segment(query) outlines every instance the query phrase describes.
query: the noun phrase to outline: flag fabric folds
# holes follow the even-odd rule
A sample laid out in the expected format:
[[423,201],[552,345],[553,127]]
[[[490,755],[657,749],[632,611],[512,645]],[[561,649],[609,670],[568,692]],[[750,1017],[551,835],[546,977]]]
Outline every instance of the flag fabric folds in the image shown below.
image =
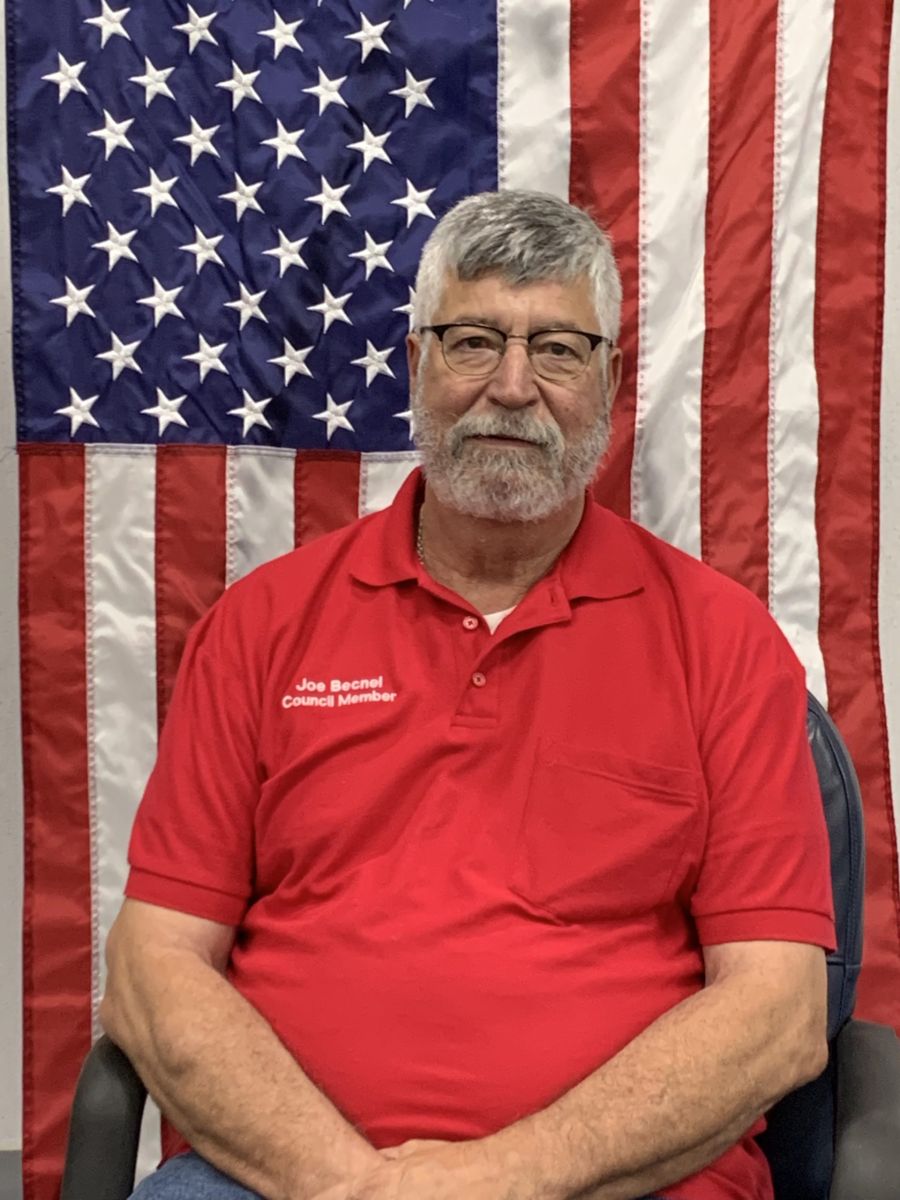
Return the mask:
[[24,1164],[28,1200],[56,1195],[74,1078],[94,1035],[104,975],[102,945],[121,898],[128,830],[149,769],[187,629],[227,586],[260,563],[388,503],[414,463],[405,353],[417,256],[436,219],[464,194],[499,187],[538,187],[590,208],[613,235],[623,276],[625,376],[609,456],[596,485],[599,499],[747,585],[770,606],[848,742],[863,786],[868,844],[866,944],[858,1014],[900,1026],[900,915],[891,750],[879,642],[879,493],[890,0],[648,0],[601,6],[586,0],[143,0],[7,1],[15,378],[20,459],[22,712],[26,815]]

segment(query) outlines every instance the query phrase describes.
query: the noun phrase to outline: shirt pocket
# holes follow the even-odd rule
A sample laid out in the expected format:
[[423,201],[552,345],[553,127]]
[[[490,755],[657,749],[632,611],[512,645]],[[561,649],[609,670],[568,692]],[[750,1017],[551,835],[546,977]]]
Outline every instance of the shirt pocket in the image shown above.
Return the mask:
[[509,876],[509,887],[522,898],[564,920],[583,923],[647,912],[675,899],[682,861],[698,814],[700,791],[699,776],[688,769],[646,762],[605,750],[542,740],[538,745]]

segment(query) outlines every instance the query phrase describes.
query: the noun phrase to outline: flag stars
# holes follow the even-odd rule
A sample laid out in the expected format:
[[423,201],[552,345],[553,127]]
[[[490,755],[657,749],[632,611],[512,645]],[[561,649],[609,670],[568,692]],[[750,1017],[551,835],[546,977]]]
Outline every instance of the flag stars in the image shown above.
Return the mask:
[[126,367],[140,374],[144,373],[134,357],[134,352],[141,343],[137,340],[131,343],[123,343],[114,332],[111,332],[111,347],[108,351],[95,355],[97,359],[111,363],[112,377],[115,381]]
[[378,245],[367,231],[363,234],[365,238],[365,248],[359,251],[351,253],[349,257],[362,260],[365,264],[367,281],[375,269],[381,268],[393,271],[394,269],[388,260],[386,255],[392,244],[392,240]]
[[322,190],[319,194],[306,198],[307,202],[319,204],[322,211],[321,223],[324,225],[330,215],[335,212],[350,216],[349,211],[343,203],[342,198],[351,185],[347,184],[339,187],[332,187],[324,176],[320,176]]
[[434,214],[427,203],[435,188],[418,191],[407,179],[407,196],[390,201],[391,203],[405,209],[407,214],[407,228],[409,228],[416,216],[421,215],[434,219]]
[[409,330],[412,333],[414,322],[415,290],[409,285],[409,300],[407,304],[395,307],[392,311],[408,316]]
[[262,141],[261,145],[272,147],[277,152],[277,167],[281,167],[284,160],[289,157],[295,157],[305,161],[305,156],[297,144],[299,139],[306,130],[300,129],[293,131],[288,131],[279,119],[277,123],[277,136]]
[[199,370],[200,382],[204,382],[208,373],[213,370],[228,375],[227,367],[221,361],[221,356],[228,343],[222,343],[214,346],[207,342],[202,334],[198,334],[198,350],[192,354],[183,356],[183,361],[191,362],[198,365]]
[[219,154],[213,143],[213,138],[221,126],[217,125],[203,129],[192,115],[190,119],[191,127],[190,133],[174,138],[175,142],[187,145],[191,152],[191,166],[195,164],[200,155],[207,153],[218,158]]
[[338,297],[333,296],[327,286],[323,285],[324,297],[323,301],[319,304],[308,307],[308,311],[320,313],[324,316],[324,328],[323,332],[327,332],[333,322],[338,320],[352,325],[352,322],[343,309],[353,293],[348,293]]
[[127,40],[131,40],[129,35],[124,26],[123,21],[130,11],[129,6],[118,10],[113,10],[105,0],[101,0],[101,13],[97,16],[87,19],[83,22],[100,28],[101,34],[101,48],[105,47],[109,39],[114,36],[121,36]]
[[158,208],[163,205],[178,207],[176,201],[170,194],[173,187],[178,181],[178,177],[174,177],[168,180],[161,180],[151,167],[149,173],[150,178],[147,185],[133,190],[136,194],[144,195],[149,198],[151,206],[151,216],[155,216]]
[[134,148],[126,135],[128,130],[133,122],[133,118],[126,119],[120,122],[116,122],[108,111],[104,110],[104,128],[89,132],[88,136],[102,140],[105,148],[104,157],[107,161],[115,149],[123,148],[134,152]]
[[169,425],[174,423],[186,428],[188,427],[188,423],[180,412],[180,407],[186,399],[186,394],[172,399],[165,395],[161,388],[156,387],[157,405],[140,410],[142,413],[157,419],[159,424],[158,436],[162,437]]
[[56,414],[63,415],[71,420],[70,436],[74,437],[83,423],[100,429],[99,424],[92,414],[91,410],[99,397],[95,395],[88,398],[82,398],[75,389],[70,387],[69,391],[70,397],[70,404],[54,411]]
[[208,237],[195,224],[195,242],[180,246],[179,249],[194,254],[196,262],[196,273],[199,274],[201,269],[206,263],[211,262],[223,266],[222,260],[218,254],[216,248],[223,239],[224,235],[217,235]]
[[77,288],[67,276],[65,282],[65,295],[52,299],[51,303],[63,306],[66,310],[66,326],[70,326],[77,315],[83,314],[94,318],[96,315],[87,303],[86,298],[94,288],[95,285],[89,285],[81,289]]
[[176,31],[184,33],[188,37],[189,43],[189,53],[192,55],[200,42],[208,42],[218,46],[217,40],[210,31],[210,26],[218,14],[213,12],[205,16],[199,16],[191,5],[187,5],[188,19],[185,23],[173,27]]
[[353,427],[346,414],[353,402],[352,400],[343,404],[336,404],[329,392],[326,396],[326,409],[319,413],[313,414],[313,419],[317,419],[326,423],[327,427],[326,437],[329,442],[336,429],[344,429],[350,432],[355,432]]
[[362,140],[352,144],[348,144],[347,148],[360,152],[363,158],[363,172],[367,171],[372,162],[376,159],[391,163],[391,159],[383,148],[386,141],[391,135],[391,131],[378,135],[373,134],[364,122]]
[[271,38],[274,46],[274,58],[277,60],[282,50],[286,48],[292,48],[302,52],[302,47],[295,37],[295,30],[302,24],[302,20],[287,22],[276,12],[272,12],[276,23],[272,29],[262,31],[258,31],[260,35]]
[[392,378],[396,378],[387,361],[397,347],[392,347],[382,350],[376,349],[371,342],[366,340],[366,355],[356,360],[352,360],[352,364],[365,369],[366,373],[366,385],[370,386],[377,375],[386,375]]
[[223,306],[235,309],[240,315],[240,329],[243,329],[251,318],[256,318],[267,324],[267,319],[260,307],[260,302],[265,294],[265,289],[255,294],[250,293],[243,282],[239,282],[240,295],[238,299],[227,303]]
[[260,98],[253,85],[261,71],[245,72],[232,59],[232,79],[217,83],[216,86],[232,93],[232,107],[233,111],[237,109],[243,100],[249,98],[261,103]]
[[92,207],[91,203],[84,193],[84,186],[90,178],[90,173],[80,177],[73,177],[64,165],[61,167],[62,179],[60,184],[46,189],[47,193],[61,196],[63,215],[67,215],[74,203],[80,203]]
[[174,96],[166,81],[176,68],[172,67],[157,69],[149,58],[145,57],[145,75],[130,77],[130,81],[143,86],[145,90],[145,107],[149,107],[150,103],[159,95],[175,100]]
[[361,50],[361,61],[364,63],[371,52],[375,50],[380,50],[390,54],[391,52],[381,36],[390,24],[389,20],[376,25],[369,22],[365,14],[361,14],[361,27],[359,31],[345,36],[345,40],[353,40],[359,43]]
[[40,77],[57,85],[59,89],[58,102],[62,103],[73,90],[86,95],[87,90],[78,77],[86,64],[84,61],[70,65],[61,53],[58,56],[58,68],[56,72],[44,75]]
[[331,103],[335,103],[347,108],[346,102],[340,94],[340,88],[346,80],[346,76],[330,80],[319,66],[318,71],[319,81],[317,85],[302,89],[304,93],[308,93],[317,97],[319,101],[319,115],[322,115]]
[[434,105],[427,94],[428,89],[434,81],[434,77],[422,80],[416,80],[409,70],[405,69],[406,82],[404,87],[392,90],[389,94],[398,96],[405,100],[405,118],[409,116],[418,105],[434,109]]
[[295,374],[301,375],[312,378],[312,372],[306,365],[306,359],[314,347],[294,348],[287,338],[284,338],[284,353],[280,356],[268,360],[268,362],[282,368],[284,375],[284,387],[288,386]]
[[221,194],[219,198],[227,200],[235,204],[237,222],[242,219],[248,208],[258,211],[263,212],[262,207],[256,199],[256,193],[262,185],[262,181],[252,184],[245,183],[239,175],[235,172],[235,189],[229,193]]
[[183,286],[167,289],[154,277],[153,282],[153,295],[138,300],[137,302],[153,309],[154,317],[154,328],[158,326],[162,319],[169,314],[183,320],[184,316],[175,301]]
[[271,426],[264,415],[264,410],[271,402],[271,397],[257,401],[253,400],[249,393],[246,389],[242,389],[244,403],[242,407],[228,410],[228,414],[242,418],[243,422],[242,436],[246,437],[252,427],[258,425],[271,430]]
[[299,252],[307,239],[303,238],[291,242],[283,231],[278,229],[279,245],[262,252],[266,255],[277,258],[279,263],[279,277],[283,277],[288,267],[295,266],[306,269],[307,265],[301,256]]
[[92,248],[104,251],[108,256],[108,267],[111,271],[120,259],[125,258],[137,262],[137,256],[130,248],[130,244],[136,234],[137,230],[120,233],[111,222],[107,222],[107,240],[92,244]]

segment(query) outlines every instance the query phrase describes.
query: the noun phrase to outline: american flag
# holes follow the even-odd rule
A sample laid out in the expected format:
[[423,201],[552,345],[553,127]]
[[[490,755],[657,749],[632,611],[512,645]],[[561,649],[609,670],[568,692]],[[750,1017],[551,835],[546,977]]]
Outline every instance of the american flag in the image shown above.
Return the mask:
[[22,708],[26,812],[24,1159],[28,1200],[55,1196],[74,1077],[93,1036],[103,983],[102,944],[120,901],[128,836],[187,629],[229,584],[257,564],[388,502],[414,463],[404,351],[416,261],[435,220],[461,195],[498,187],[537,187],[589,207],[613,235],[623,275],[625,378],[598,498],[749,586],[768,603],[850,744],[864,790],[869,847],[866,952],[858,1013],[900,1027],[900,910],[890,748],[884,683],[900,665],[879,636],[900,610],[900,597],[879,590],[883,315],[890,0],[496,0],[117,0],[8,0],[10,174],[14,280],[14,359],[20,466]]

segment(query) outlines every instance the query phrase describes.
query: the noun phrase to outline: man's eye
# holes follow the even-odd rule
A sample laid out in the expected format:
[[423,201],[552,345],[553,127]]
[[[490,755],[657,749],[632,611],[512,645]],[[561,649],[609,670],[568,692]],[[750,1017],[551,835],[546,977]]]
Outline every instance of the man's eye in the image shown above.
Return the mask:
[[540,351],[554,357],[571,357],[575,356],[575,350],[569,345],[562,342],[550,342],[541,344]]
[[492,342],[487,337],[480,335],[468,335],[456,342],[456,348],[466,350],[479,350],[488,348],[492,348]]

